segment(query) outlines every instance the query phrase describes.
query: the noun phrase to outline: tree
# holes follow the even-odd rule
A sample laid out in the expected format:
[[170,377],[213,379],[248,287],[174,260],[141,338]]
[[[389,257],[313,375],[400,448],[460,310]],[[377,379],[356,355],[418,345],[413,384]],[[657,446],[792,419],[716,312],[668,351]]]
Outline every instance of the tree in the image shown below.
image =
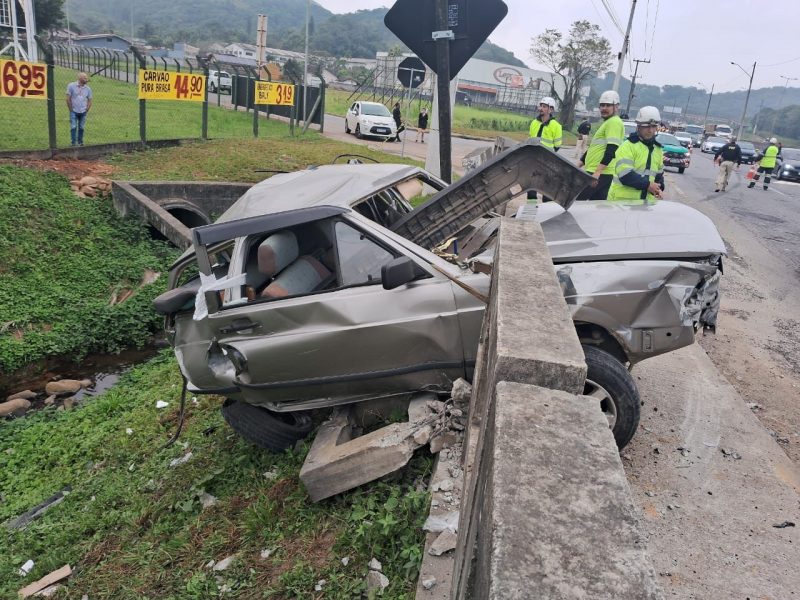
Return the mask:
[[[609,67],[612,56],[609,41],[599,34],[600,27],[585,20],[573,22],[569,32],[569,37],[565,40],[562,33],[554,29],[549,29],[532,40],[531,55],[553,72],[551,76],[552,94],[562,107],[558,119],[568,128],[573,122],[575,109],[580,97],[581,90],[595,74]],[[563,85],[563,93],[559,93],[555,85],[556,76]]]
[[63,24],[64,20],[63,4],[64,0],[36,0],[34,7],[34,13],[37,32],[42,32],[58,28]]

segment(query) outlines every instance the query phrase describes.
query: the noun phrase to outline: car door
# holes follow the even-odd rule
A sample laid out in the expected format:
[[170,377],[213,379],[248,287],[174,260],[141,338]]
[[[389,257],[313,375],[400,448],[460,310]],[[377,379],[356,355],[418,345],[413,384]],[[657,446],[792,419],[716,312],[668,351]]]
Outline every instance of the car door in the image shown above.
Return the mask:
[[355,102],[350,108],[347,113],[346,117],[347,125],[349,129],[354,130],[357,122],[357,118],[359,113],[359,102]]
[[[245,401],[278,409],[329,405],[429,388],[448,389],[454,379],[465,374],[463,348],[452,282],[428,268],[422,260],[358,220],[350,220],[346,209],[331,209],[335,213],[307,213],[308,219],[265,219],[262,230],[246,233],[241,243],[243,260],[240,277],[247,277],[249,248],[279,231],[291,231],[296,236],[302,256],[315,256],[329,268],[332,279],[324,286],[284,297],[247,299],[240,296],[209,310],[208,324],[215,337],[209,352],[217,360],[231,359],[230,382],[218,381],[218,386],[236,385]],[[416,280],[390,291],[381,285],[381,267],[393,259],[406,255],[415,263]],[[272,283],[281,279],[280,272]]]

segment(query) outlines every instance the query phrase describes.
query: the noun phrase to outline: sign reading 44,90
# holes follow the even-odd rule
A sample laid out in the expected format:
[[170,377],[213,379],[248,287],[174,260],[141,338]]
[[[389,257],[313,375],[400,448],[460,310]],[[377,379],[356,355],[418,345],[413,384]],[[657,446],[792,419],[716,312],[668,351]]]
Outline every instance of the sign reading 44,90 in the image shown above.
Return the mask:
[[189,74],[167,71],[139,69],[138,99],[163,100],[178,100],[202,102],[205,98],[206,76],[197,74]]
[[10,60],[0,60],[0,96],[35,98],[46,99],[47,72],[46,65]]

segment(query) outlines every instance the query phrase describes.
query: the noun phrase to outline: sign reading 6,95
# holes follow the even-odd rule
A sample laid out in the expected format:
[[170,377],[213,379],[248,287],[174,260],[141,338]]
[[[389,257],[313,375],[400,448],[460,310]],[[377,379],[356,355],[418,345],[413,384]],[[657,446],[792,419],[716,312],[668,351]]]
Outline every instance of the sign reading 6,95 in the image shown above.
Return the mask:
[[11,97],[21,97],[46,99],[47,72],[46,65],[26,62],[7,60],[0,60],[0,96]]
[[267,82],[257,81],[255,85],[255,104],[270,105],[293,105],[295,98],[295,86],[292,84]]

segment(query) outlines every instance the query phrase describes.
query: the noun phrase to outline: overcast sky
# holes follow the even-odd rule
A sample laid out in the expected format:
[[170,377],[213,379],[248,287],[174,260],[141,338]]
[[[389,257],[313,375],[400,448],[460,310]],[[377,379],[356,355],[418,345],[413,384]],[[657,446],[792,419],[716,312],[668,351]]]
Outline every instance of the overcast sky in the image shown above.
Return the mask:
[[[780,75],[800,78],[800,25],[800,0],[637,0],[631,39],[631,52],[622,73],[629,78],[632,74],[632,58],[652,60],[651,64],[640,64],[639,81],[654,85],[675,84],[710,88],[715,83],[715,92],[747,89],[749,77],[729,62],[734,61],[750,73],[753,63],[758,62],[752,87],[783,86],[786,82]],[[613,24],[601,0],[505,0],[509,14],[488,39],[512,52],[530,67],[538,67],[529,54],[530,40],[548,27],[566,32],[574,20],[585,19],[600,25],[604,36],[609,40],[615,53],[621,49],[623,35]],[[393,5],[387,0],[315,0],[319,4],[336,14]],[[631,0],[608,0],[624,33],[630,12]],[[788,82],[790,87],[800,87],[799,80]],[[610,70],[616,70],[616,61]]]

